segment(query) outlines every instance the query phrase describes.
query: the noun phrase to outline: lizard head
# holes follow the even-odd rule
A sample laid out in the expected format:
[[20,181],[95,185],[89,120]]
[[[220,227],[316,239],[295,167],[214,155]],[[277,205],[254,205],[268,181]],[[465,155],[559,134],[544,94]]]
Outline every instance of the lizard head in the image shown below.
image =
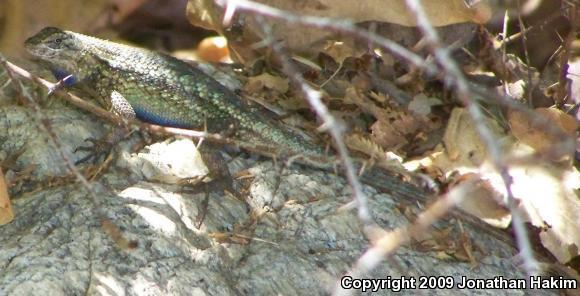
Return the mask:
[[47,64],[54,71],[66,72],[72,74],[74,71],[76,62],[83,53],[82,43],[76,40],[77,38],[74,33],[66,31],[53,27],[47,27],[25,41],[25,49],[32,55]]

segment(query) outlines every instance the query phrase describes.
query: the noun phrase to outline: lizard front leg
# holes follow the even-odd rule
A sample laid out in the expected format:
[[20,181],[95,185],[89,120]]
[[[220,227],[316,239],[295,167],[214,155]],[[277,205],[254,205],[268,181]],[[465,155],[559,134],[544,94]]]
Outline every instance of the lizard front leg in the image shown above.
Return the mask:
[[[102,157],[108,155],[111,151],[112,147],[123,139],[126,133],[126,129],[119,125],[114,127],[111,133],[103,138],[99,139],[89,138],[84,141],[90,141],[93,145],[79,147],[74,151],[91,151],[88,155],[76,162],[78,164],[87,161],[91,159],[95,162]],[[136,113],[131,105],[122,94],[116,91],[112,91],[109,97],[112,112],[120,116],[124,119],[128,121],[132,120],[136,118]]]

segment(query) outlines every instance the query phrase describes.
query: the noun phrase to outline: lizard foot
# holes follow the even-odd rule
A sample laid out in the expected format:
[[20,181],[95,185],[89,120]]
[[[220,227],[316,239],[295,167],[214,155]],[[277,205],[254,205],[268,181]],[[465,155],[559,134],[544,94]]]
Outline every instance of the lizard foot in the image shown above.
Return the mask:
[[89,142],[93,144],[86,146],[81,146],[76,148],[74,152],[83,151],[88,151],[89,154],[76,162],[75,161],[75,166],[76,165],[92,160],[93,164],[98,163],[100,159],[105,159],[111,152],[114,146],[126,137],[126,130],[122,128],[117,127],[108,135],[100,139],[90,138],[85,139],[85,142]]
[[81,146],[76,148],[74,152],[85,151],[90,152],[86,156],[76,161],[74,165],[78,165],[86,162],[92,160],[93,164],[98,163],[100,159],[105,159],[110,153],[113,147],[114,143],[110,142],[108,137],[101,139],[89,138],[85,139],[85,142],[90,142],[91,144],[87,146]]

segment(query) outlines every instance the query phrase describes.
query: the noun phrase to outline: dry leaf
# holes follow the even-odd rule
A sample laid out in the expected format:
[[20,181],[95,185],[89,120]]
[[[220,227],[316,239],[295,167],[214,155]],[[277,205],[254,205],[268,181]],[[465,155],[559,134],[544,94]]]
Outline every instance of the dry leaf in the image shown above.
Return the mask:
[[208,234],[209,237],[215,240],[219,243],[230,243],[232,239],[232,233],[226,232],[213,232]]
[[[571,159],[573,151],[565,151],[564,154],[556,155],[547,152],[551,151],[555,144],[562,142],[562,139],[552,133],[549,129],[540,127],[534,125],[532,119],[521,112],[513,110],[508,113],[508,118],[513,134],[520,142],[534,148],[537,152],[548,154],[552,160],[560,160],[564,158]],[[574,118],[558,109],[552,108],[538,108],[533,111],[539,116],[542,116],[547,119],[550,125],[555,128],[559,128],[572,138],[575,137],[578,124]]]
[[433,106],[440,105],[442,104],[441,100],[440,100],[436,98],[428,97],[422,93],[417,95],[416,95],[409,104],[408,107],[409,110],[421,115],[425,116],[430,114],[431,112],[431,107]]
[[351,57],[356,55],[356,53],[351,46],[347,46],[344,42],[335,41],[333,40],[329,40],[324,48],[324,53],[330,56],[338,63],[342,63],[346,58]]
[[[470,173],[480,173],[480,166],[487,160],[487,151],[484,143],[477,132],[475,124],[467,111],[463,108],[455,108],[451,113],[445,132],[442,145],[438,145],[432,153],[423,159],[408,165],[421,165],[436,171],[440,171],[444,173],[448,176],[453,173],[456,172],[462,175]],[[507,150],[510,144],[509,140],[498,125],[492,120],[484,117],[483,122],[490,130],[500,146],[503,150]]]
[[[484,170],[487,166],[487,150],[476,129],[475,124],[466,110],[462,108],[455,108],[452,112],[443,139],[443,144],[429,156],[418,162],[429,171],[442,171],[446,177],[456,173],[461,181],[452,186],[462,185],[469,192],[458,206],[466,211],[497,227],[506,228],[511,220],[511,214],[500,204],[504,199],[504,190],[500,186],[499,190],[496,183],[490,183],[488,180],[497,176],[494,170],[488,171]],[[509,142],[498,125],[492,119],[484,118],[483,122],[491,131],[500,146],[508,147]],[[463,182],[471,178],[474,182]]]
[[412,135],[416,133],[422,125],[412,115],[400,113],[388,118],[382,118],[378,120],[371,126],[372,136],[376,143],[388,150],[397,149],[409,143],[406,136]]
[[370,157],[374,161],[375,161],[382,167],[391,169],[395,171],[399,170],[402,171],[406,171],[402,165],[402,158],[399,156],[391,152],[387,152],[371,140],[361,135],[357,134],[349,134],[345,139],[345,141],[349,149],[349,150],[356,151],[363,153]]
[[[407,7],[405,0],[390,0],[386,6],[385,1],[379,0],[346,1],[338,0],[300,1],[272,0],[259,0],[258,2],[279,9],[291,12],[300,15],[308,15],[350,20],[354,23],[376,22],[409,27],[416,27],[416,19]],[[251,16],[233,20],[238,21],[227,28],[223,24],[225,8],[218,6],[213,0],[189,0],[187,7],[187,17],[193,25],[216,31],[228,38],[235,52],[234,58],[242,62],[251,60],[256,57],[251,49],[251,45],[264,40],[261,27]],[[423,0],[421,2],[432,24],[437,27],[462,23],[485,23],[491,16],[491,9],[485,0],[472,7],[468,7],[463,0]],[[286,46],[294,52],[298,51],[311,52],[315,48],[314,52],[320,51],[324,46],[325,40],[337,33],[330,30],[317,28],[293,22],[287,22],[275,19],[268,19],[275,37],[284,41]],[[395,36],[384,36],[390,38]]]
[[350,150],[362,152],[372,158],[379,158],[384,156],[385,152],[383,149],[371,140],[361,135],[357,134],[351,134],[346,137],[345,141],[347,145]]
[[245,85],[245,90],[250,93],[254,93],[264,88],[271,89],[283,94],[287,92],[289,88],[289,83],[288,79],[266,73],[263,73],[257,76],[250,77],[246,86]]
[[0,225],[6,224],[12,221],[14,217],[14,214],[12,210],[11,203],[8,193],[7,186],[1,168],[0,171]]
[[438,259],[436,260],[446,261],[450,261],[454,259],[453,257],[448,254],[444,251],[439,251],[434,254],[434,258]]
[[[527,214],[527,219],[535,226],[542,228],[547,226],[547,230],[539,234],[543,245],[562,263],[566,263],[572,258],[578,255],[578,246],[580,246],[580,199],[578,194],[580,187],[580,173],[573,167],[556,166],[546,162],[536,162],[519,165],[510,165],[509,173],[513,180],[512,191],[515,197],[521,202],[521,206]],[[513,147],[514,153],[527,148],[520,144]],[[496,179],[496,184],[501,182]],[[531,148],[527,147],[530,153]]]
[[511,222],[511,215],[508,209],[500,203],[503,199],[500,193],[494,189],[488,181],[480,179],[480,178],[477,174],[469,173],[462,176],[461,177],[462,182],[470,178],[473,182],[466,183],[464,189],[467,193],[458,205],[462,210],[483,220],[494,227],[503,228],[507,228]]
[[[416,26],[416,21],[414,16],[407,7],[405,0],[390,0],[387,5],[381,0],[344,1],[338,0],[298,1],[272,0],[258,0],[256,2],[302,15],[308,15],[341,18],[347,18],[355,22],[372,21],[391,23],[407,26]],[[485,23],[491,16],[490,8],[486,1],[480,1],[476,6],[468,7],[463,0],[423,0],[421,3],[431,23],[435,26],[443,26],[451,24],[468,22]],[[189,0],[187,9],[190,20],[203,27],[214,30],[220,27],[223,19],[223,8],[207,0]],[[296,24],[281,24],[274,26],[280,31],[291,29],[296,30]]]
[[[524,157],[533,155],[533,149],[520,142],[513,142],[511,137],[506,137],[492,120],[486,119],[486,124],[491,130],[507,162],[505,164],[512,179],[511,191],[526,214],[526,220],[538,227],[547,230],[540,234],[542,243],[560,262],[565,263],[577,255],[580,244],[580,200],[577,195],[580,184],[580,175],[574,167],[554,164],[534,158],[532,162],[508,161],[512,159],[527,159]],[[457,109],[452,112],[444,140],[446,150],[435,152],[421,163],[429,164],[449,175],[455,171],[463,175],[473,172],[482,183],[478,188],[472,188],[473,192],[467,195],[468,209],[478,216],[495,219],[496,225],[509,217],[502,210],[490,202],[506,197],[505,185],[501,176],[486,157],[486,150],[476,131],[473,122],[463,109]],[[569,127],[569,121],[556,112],[545,110],[537,113],[546,112],[560,121],[557,126]]]
[[[380,107],[376,105],[364,95],[363,95],[354,87],[349,87],[346,91],[345,102],[357,104],[363,110],[372,114],[378,120],[371,125],[372,137],[374,142],[386,150],[395,150],[409,143],[407,138],[413,138],[416,134],[429,128],[427,121],[424,117],[417,114],[411,114],[403,110],[392,110]],[[381,98],[372,93],[371,96]]]
[[[482,163],[485,159],[487,154],[484,142],[481,139],[477,131],[475,124],[466,110],[462,108],[455,108],[452,112],[443,139],[444,145],[449,159],[452,163],[453,167],[463,166],[470,167],[476,167]],[[498,141],[503,137],[501,129],[493,120],[486,118],[483,123],[492,131]],[[446,168],[442,167],[443,171],[450,171]]]

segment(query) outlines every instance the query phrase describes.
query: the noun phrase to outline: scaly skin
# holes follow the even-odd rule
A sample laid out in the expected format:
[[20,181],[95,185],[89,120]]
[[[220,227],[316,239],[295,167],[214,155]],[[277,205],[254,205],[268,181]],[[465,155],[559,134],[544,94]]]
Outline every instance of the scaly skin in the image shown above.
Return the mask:
[[[288,156],[301,155],[300,162],[314,167],[332,170],[335,158],[326,156],[323,149],[286,128],[267,119],[258,112],[249,110],[235,94],[201,71],[186,63],[167,55],[111,42],[80,34],[51,27],[47,27],[25,41],[26,49],[50,68],[57,79],[62,79],[72,74],[72,79],[65,80],[65,84],[74,84],[97,98],[106,107],[128,118],[135,117],[143,121],[164,126],[197,129],[207,127],[209,132],[219,133],[229,130],[227,137],[233,139],[240,147],[269,156]],[[385,191],[402,196],[418,198],[424,197],[424,192],[413,184],[403,181],[386,171],[378,169],[370,169],[361,177],[362,181]]]
[[158,125],[191,129],[207,128],[209,132],[216,133],[231,131],[227,136],[238,142],[253,146],[258,143],[260,148],[274,154],[318,156],[323,155],[322,149],[282,126],[278,125],[246,107],[235,94],[212,78],[187,63],[167,55],[111,42],[80,34],[51,27],[47,27],[25,41],[25,47],[30,53],[48,65],[58,79],[72,74],[72,83],[94,94],[105,107],[109,108],[126,117],[136,116],[140,120]]

